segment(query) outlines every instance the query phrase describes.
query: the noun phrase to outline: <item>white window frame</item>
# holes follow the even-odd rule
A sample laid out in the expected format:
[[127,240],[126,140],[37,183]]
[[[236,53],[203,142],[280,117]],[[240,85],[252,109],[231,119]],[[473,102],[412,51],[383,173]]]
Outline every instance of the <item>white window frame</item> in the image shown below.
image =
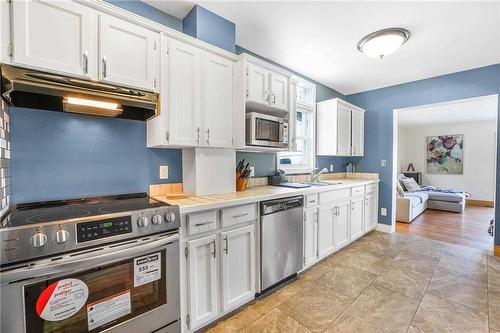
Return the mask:
[[[305,164],[295,166],[291,165],[281,165],[280,163],[281,153],[277,153],[277,168],[283,170],[288,174],[298,174],[309,173],[314,169],[316,162],[315,156],[316,146],[315,138],[316,124],[316,88],[315,84],[297,77],[292,77],[291,84],[290,122],[290,139],[291,147],[290,151],[294,151],[296,149],[297,139],[306,139],[309,143],[310,148],[308,151],[307,158],[308,162],[306,166]],[[296,118],[297,110],[310,113],[308,128],[308,136],[297,138],[296,135]],[[298,98],[296,91],[296,86],[302,86],[311,90],[310,100],[305,102],[300,102],[296,99]]]

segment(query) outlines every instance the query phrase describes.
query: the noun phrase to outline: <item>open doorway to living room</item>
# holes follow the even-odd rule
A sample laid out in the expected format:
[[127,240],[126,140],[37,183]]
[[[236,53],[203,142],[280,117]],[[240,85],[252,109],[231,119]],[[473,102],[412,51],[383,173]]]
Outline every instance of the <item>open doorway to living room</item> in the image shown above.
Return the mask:
[[397,119],[397,146],[394,150],[396,167],[396,231],[486,250],[491,250],[493,246],[493,238],[487,232],[495,214],[494,210],[496,175],[496,147],[498,100],[498,95],[491,95],[436,104],[419,106],[396,110],[394,115]]

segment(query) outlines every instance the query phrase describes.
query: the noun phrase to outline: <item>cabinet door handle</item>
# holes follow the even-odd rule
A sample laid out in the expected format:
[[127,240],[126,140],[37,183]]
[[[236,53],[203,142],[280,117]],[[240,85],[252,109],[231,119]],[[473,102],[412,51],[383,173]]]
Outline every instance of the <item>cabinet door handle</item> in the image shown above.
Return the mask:
[[210,137],[210,129],[208,128],[206,132],[207,133],[207,137],[206,141],[207,145],[211,144],[209,143]]
[[214,222],[212,221],[205,221],[207,222],[197,223],[194,225],[197,227],[204,225],[211,224]]
[[247,213],[241,213],[243,214],[233,215],[233,218],[236,218],[234,219],[246,216],[250,215]]
[[267,101],[269,101],[269,94],[268,90],[265,90],[264,93],[264,99]]
[[274,93],[272,95],[272,104],[275,104],[276,102],[276,97]]
[[224,239],[225,243],[225,247],[224,251],[227,255],[228,253],[228,236],[225,236]]
[[107,60],[105,55],[102,60],[102,67],[103,65],[102,71],[104,79],[107,75]]
[[83,68],[84,74],[88,74],[88,51],[84,51],[83,56]]
[[197,131],[196,129],[197,133],[197,141],[196,139],[198,145],[200,142],[200,127],[197,127]]
[[213,258],[216,258],[216,242],[214,238],[211,242],[213,245],[213,253],[212,251]]

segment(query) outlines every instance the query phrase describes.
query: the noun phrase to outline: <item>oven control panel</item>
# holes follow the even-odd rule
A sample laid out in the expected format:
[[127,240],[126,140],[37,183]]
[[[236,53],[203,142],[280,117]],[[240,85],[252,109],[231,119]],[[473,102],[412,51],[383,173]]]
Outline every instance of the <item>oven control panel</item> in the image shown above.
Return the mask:
[[77,242],[80,243],[113,236],[130,233],[132,232],[132,223],[131,216],[124,216],[120,217],[95,221],[76,223],[77,238]]

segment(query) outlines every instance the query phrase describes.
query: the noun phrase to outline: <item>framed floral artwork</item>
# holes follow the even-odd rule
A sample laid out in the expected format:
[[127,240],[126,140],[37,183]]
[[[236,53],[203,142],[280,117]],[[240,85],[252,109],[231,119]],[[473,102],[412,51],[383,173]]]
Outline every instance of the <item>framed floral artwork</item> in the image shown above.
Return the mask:
[[426,143],[427,147],[426,152],[426,172],[432,174],[463,174],[463,158],[464,134],[454,134],[452,135],[430,136],[426,138]]

